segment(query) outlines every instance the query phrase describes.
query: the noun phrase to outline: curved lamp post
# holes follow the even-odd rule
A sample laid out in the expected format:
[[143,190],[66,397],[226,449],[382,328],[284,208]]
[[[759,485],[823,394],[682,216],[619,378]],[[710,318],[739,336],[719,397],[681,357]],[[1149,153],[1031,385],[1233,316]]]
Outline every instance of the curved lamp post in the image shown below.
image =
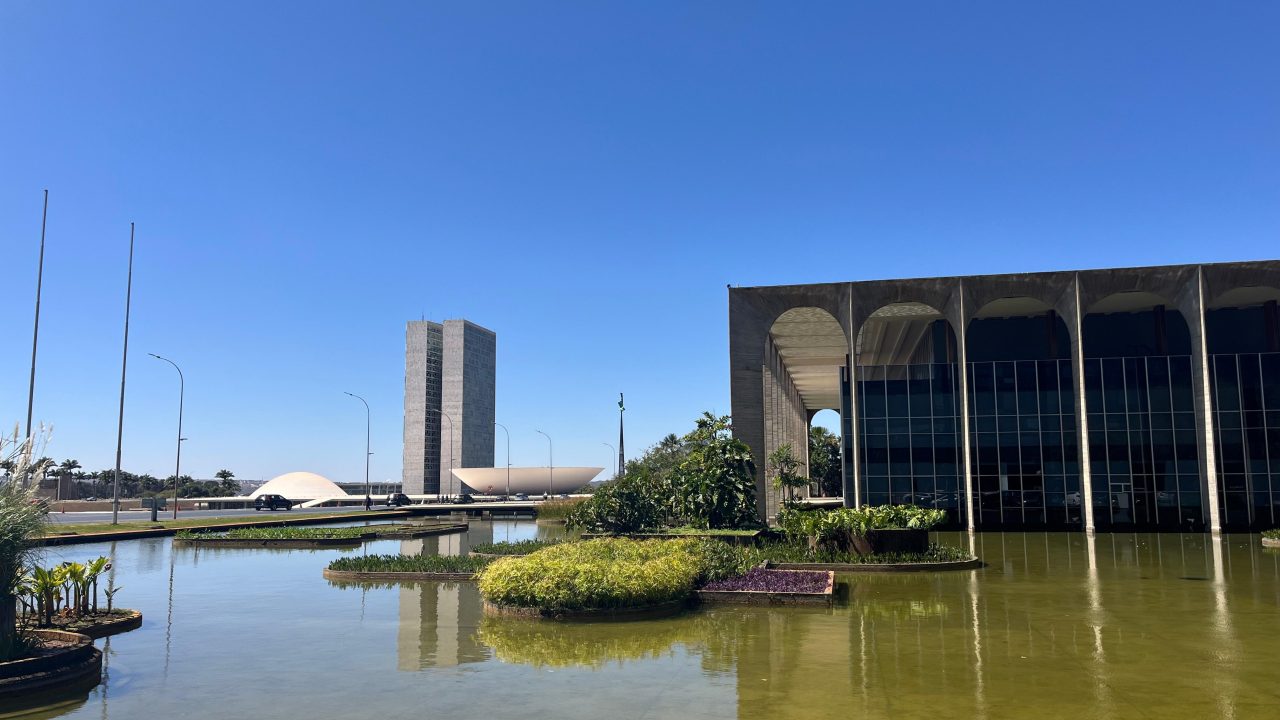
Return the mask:
[[344,391],[344,393],[361,401],[364,405],[366,409],[366,434],[365,473],[366,501],[372,503],[370,491],[369,470],[370,461],[369,459],[371,454],[370,449],[371,423],[369,406],[366,400],[361,396],[348,392]]
[[549,480],[548,497],[552,494],[553,490],[554,474],[553,446],[551,437],[546,433],[540,430],[535,431],[547,438],[549,445]]
[[[152,357],[166,362],[173,366],[180,376],[180,391],[176,457],[175,466],[174,497],[173,518],[177,520],[178,516],[180,473],[181,443],[187,438],[182,437],[184,390],[185,383],[183,374],[179,366],[171,360],[153,353],[147,353]],[[154,499],[152,505],[153,515],[157,507]]]
[[612,452],[611,456],[613,460],[615,467],[614,479],[616,479],[618,471],[617,456],[618,454],[616,448],[610,444],[606,442],[602,442],[603,445],[610,448]]
[[500,423],[494,422],[495,426],[502,428],[506,436],[507,446],[506,458],[507,474],[506,500],[510,500],[510,472],[511,468],[510,457],[510,439],[508,429]]

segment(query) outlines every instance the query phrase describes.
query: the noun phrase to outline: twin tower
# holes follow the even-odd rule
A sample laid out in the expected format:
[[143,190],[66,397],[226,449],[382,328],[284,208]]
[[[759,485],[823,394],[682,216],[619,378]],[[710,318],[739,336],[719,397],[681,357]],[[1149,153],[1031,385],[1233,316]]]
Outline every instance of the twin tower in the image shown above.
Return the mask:
[[465,320],[449,320],[439,323],[424,321],[408,321],[406,329],[406,361],[404,407],[403,490],[407,495],[461,493],[460,483],[451,474],[451,468],[472,467],[492,467],[494,463],[496,383],[496,336],[494,332]]

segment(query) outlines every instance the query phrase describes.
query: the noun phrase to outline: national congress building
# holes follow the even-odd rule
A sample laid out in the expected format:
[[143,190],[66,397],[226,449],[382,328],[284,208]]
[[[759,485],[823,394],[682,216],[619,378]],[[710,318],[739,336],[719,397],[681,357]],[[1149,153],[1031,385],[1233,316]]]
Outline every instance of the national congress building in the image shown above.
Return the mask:
[[728,289],[733,432],[753,449],[762,515],[776,514],[780,496],[766,484],[766,456],[783,443],[804,452],[810,420],[823,408],[839,411],[845,505],[909,503],[946,509],[958,528],[1023,529],[1230,531],[1280,526],[1280,260],[1232,263]]

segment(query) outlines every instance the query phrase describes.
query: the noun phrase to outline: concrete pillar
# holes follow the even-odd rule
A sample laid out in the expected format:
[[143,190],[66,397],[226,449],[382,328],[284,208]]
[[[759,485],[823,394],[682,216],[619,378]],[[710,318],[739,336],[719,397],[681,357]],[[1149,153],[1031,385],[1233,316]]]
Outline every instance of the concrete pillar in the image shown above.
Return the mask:
[[1216,442],[1213,421],[1213,403],[1211,389],[1210,367],[1205,322],[1206,300],[1204,290],[1203,269],[1198,267],[1193,281],[1195,286],[1190,293],[1184,293],[1185,302],[1183,312],[1190,334],[1192,348],[1193,398],[1199,432],[1197,440],[1200,472],[1202,505],[1210,531],[1214,536],[1222,533],[1222,516],[1216,467]]
[[1081,306],[1080,280],[1078,272],[1073,279],[1073,321],[1067,324],[1070,337],[1074,403],[1076,419],[1077,451],[1081,491],[1084,531],[1088,534],[1095,533],[1095,522],[1089,441],[1088,416],[1084,368],[1083,339],[1083,318],[1086,310]]
[[972,472],[971,426],[967,364],[967,316],[965,307],[963,279],[959,281],[959,321],[956,330],[958,349],[958,366],[960,405],[960,441],[962,448],[964,497],[967,519],[967,529],[972,532],[977,528],[977,505]]
[[853,389],[851,378],[852,365],[846,357],[846,365],[840,369],[841,395],[841,424],[842,501],[843,507],[858,507],[860,503],[860,488],[857,476],[858,460],[856,447],[857,431],[857,423]]

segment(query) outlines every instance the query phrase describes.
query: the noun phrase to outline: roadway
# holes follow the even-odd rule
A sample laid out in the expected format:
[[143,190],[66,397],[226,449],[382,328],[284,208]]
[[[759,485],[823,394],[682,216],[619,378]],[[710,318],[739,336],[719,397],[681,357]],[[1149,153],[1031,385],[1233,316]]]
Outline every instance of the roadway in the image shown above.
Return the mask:
[[[354,520],[358,519],[357,515],[363,512],[363,506],[356,507],[324,507],[305,510],[279,511],[231,510],[180,510],[178,519],[257,516],[261,517],[274,516],[292,517],[310,515],[328,515],[351,513]],[[56,524],[77,524],[110,522],[112,514],[110,510],[100,511],[66,512],[50,512],[49,517]],[[145,510],[121,510],[118,517],[121,522],[149,521],[150,517],[150,509]],[[158,511],[159,522],[172,518],[172,509]],[[389,509],[384,506],[374,506],[379,510]]]

